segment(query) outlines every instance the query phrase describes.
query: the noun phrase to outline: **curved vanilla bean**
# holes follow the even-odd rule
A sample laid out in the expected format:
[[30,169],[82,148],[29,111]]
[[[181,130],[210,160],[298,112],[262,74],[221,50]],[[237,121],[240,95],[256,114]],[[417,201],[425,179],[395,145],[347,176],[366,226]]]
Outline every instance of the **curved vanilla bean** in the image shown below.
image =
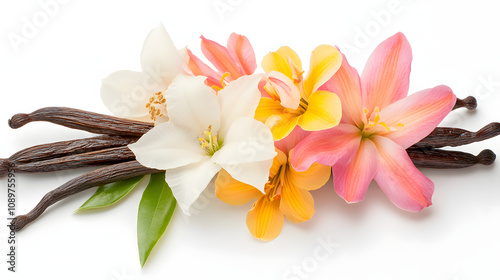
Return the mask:
[[408,154],[416,167],[439,169],[456,169],[469,167],[477,164],[486,165],[492,165],[496,158],[495,153],[488,149],[481,151],[476,157],[475,155],[463,152],[428,148],[409,148],[407,150]]
[[153,128],[153,124],[144,122],[129,120],[86,111],[71,108],[61,107],[47,107],[35,111],[29,114],[15,114],[9,121],[9,126],[15,129],[21,127],[30,122],[37,121],[45,121],[72,128],[99,134],[134,136],[141,136]]
[[464,107],[469,110],[475,110],[477,107],[477,102],[476,98],[472,96],[468,96],[467,98],[461,99],[457,98],[456,103],[453,108],[453,110]]
[[47,144],[39,145],[24,149],[14,154],[7,160],[14,163],[23,163],[46,160],[64,156],[90,152],[92,151],[128,145],[137,141],[139,137],[108,136],[98,136],[98,137],[78,139],[74,140],[56,142]]
[[0,159],[0,178],[7,176],[10,166],[11,163],[6,159]]
[[463,129],[455,128],[442,127],[438,127],[426,137],[411,147],[424,147],[437,148],[449,146],[452,147],[460,146],[472,143],[477,142],[483,141],[500,135],[500,123],[491,123],[485,126],[481,129],[476,132],[471,132]]
[[13,219],[10,224],[14,226],[15,231],[19,231],[27,225],[37,219],[48,207],[61,200],[72,195],[93,187],[99,186],[113,182],[119,181],[142,175],[156,173],[161,171],[144,167],[136,161],[130,161],[105,167],[95,170],[73,179],[46,194],[36,206],[35,208],[25,215],[20,215]]
[[85,153],[72,155],[51,159],[33,162],[15,164],[11,169],[18,173],[38,173],[58,171],[92,166],[106,165],[133,160],[134,160],[135,156],[131,150],[130,151],[126,145],[122,147],[117,147]]

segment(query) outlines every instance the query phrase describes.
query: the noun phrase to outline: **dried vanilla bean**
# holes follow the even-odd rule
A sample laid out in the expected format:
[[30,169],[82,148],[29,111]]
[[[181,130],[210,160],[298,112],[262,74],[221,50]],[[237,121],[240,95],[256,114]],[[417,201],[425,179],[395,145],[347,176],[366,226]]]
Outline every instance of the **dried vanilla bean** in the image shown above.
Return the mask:
[[13,219],[11,223],[14,227],[15,231],[19,231],[31,222],[38,218],[48,207],[61,200],[72,195],[93,187],[99,186],[113,182],[119,181],[142,175],[156,173],[161,171],[144,167],[136,161],[129,161],[105,167],[95,170],[73,179],[46,194],[33,210],[25,215],[20,215]]
[[123,146],[136,142],[139,138],[137,137],[107,136],[98,136],[98,137],[78,139],[74,140],[56,142],[47,144],[39,145],[24,149],[12,155],[7,161],[19,164],[17,163],[22,163],[46,160],[49,159],[65,156],[83,153],[104,149]]
[[477,102],[476,98],[472,96],[468,96],[467,98],[461,99],[457,98],[456,103],[453,108],[453,110],[464,107],[469,110],[475,110],[477,107]]
[[141,136],[153,128],[153,124],[144,122],[129,120],[81,110],[63,107],[47,107],[35,111],[30,114],[15,114],[9,121],[9,126],[15,129],[21,127],[30,122],[37,121],[45,121],[72,128],[99,134],[134,136]]
[[462,129],[456,128],[438,127],[426,137],[419,142],[413,145],[412,147],[426,147],[437,148],[449,146],[452,147],[460,146],[472,143],[486,140],[500,135],[500,123],[491,123],[476,132],[472,132]]
[[126,145],[121,147],[117,147],[84,153],[71,155],[57,158],[33,162],[15,164],[9,168],[17,173],[38,173],[49,172],[72,169],[91,166],[107,165],[126,161],[135,160],[135,156],[131,150],[130,151]]
[[416,167],[439,169],[455,169],[469,167],[477,164],[490,165],[495,161],[496,157],[495,153],[488,149],[481,151],[476,157],[475,155],[463,152],[429,148],[409,148],[407,150],[408,154]]

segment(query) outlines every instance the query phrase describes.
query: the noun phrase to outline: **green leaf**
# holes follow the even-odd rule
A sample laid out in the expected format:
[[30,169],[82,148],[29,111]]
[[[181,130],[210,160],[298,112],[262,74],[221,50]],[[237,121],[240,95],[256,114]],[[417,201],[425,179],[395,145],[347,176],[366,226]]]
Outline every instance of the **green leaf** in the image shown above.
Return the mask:
[[151,175],[150,181],[144,192],[139,206],[137,227],[138,243],[141,268],[145,263],[151,251],[163,234],[171,218],[176,206],[176,201],[169,186],[165,181],[165,173],[157,173]]
[[131,190],[141,182],[145,176],[139,176],[129,179],[125,180],[104,185],[98,188],[96,192],[81,206],[76,211],[85,210],[99,208],[109,206],[117,202],[131,192]]

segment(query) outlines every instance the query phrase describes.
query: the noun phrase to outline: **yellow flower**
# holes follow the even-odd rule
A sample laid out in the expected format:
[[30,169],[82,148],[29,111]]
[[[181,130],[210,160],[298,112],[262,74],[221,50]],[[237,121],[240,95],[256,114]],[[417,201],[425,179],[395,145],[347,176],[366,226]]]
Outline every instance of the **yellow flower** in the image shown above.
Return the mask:
[[331,169],[327,166],[316,163],[312,165],[309,169],[303,172],[297,172],[291,167],[289,159],[285,153],[280,150],[276,149],[278,153],[274,159],[270,172],[269,180],[265,187],[265,195],[253,187],[236,180],[223,170],[219,174],[215,183],[217,197],[227,203],[234,205],[242,205],[254,199],[257,199],[252,208],[248,213],[246,221],[248,229],[253,236],[264,241],[270,241],[277,237],[280,233],[284,223],[284,215],[290,220],[295,223],[306,221],[310,219],[314,213],[314,201],[312,196],[308,191],[317,189],[324,185],[329,179]]
[[288,47],[282,47],[275,52],[271,52],[265,56],[261,64],[267,75],[265,88],[269,96],[261,98],[255,117],[270,127],[275,141],[285,137],[298,125],[306,131],[316,131],[331,128],[337,125],[340,121],[342,112],[340,98],[334,93],[318,89],[336,73],[342,62],[342,55],[335,46],[321,45],[312,52],[309,71],[304,80],[303,75],[302,64],[297,54]]

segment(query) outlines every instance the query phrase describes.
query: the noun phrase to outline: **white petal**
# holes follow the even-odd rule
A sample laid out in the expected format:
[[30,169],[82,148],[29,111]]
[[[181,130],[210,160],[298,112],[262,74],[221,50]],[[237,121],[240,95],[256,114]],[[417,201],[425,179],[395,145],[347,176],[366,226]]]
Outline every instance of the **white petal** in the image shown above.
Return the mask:
[[239,118],[234,121],[227,134],[222,138],[223,144],[220,150],[218,150],[213,156],[211,160],[219,164],[232,164],[254,162],[272,159],[276,155],[272,133],[266,125],[250,117],[245,117],[243,118]]
[[208,155],[205,160],[187,166],[166,170],[166,181],[172,190],[173,194],[176,199],[178,204],[186,215],[190,215],[190,208],[210,182],[214,176],[221,168],[220,166],[210,161]]
[[102,80],[101,89],[101,98],[108,109],[115,115],[121,117],[140,117],[148,115],[148,111],[145,107],[148,99],[154,92],[147,91],[142,85],[143,83],[143,77],[141,73],[127,70],[113,72],[109,76]]
[[165,93],[165,97],[167,105],[167,110],[170,120],[176,124],[190,130],[193,136],[200,136],[212,124],[212,132],[217,132],[219,128],[220,116],[220,108],[215,93],[211,87],[207,86],[204,82],[206,78],[201,76],[196,77],[184,75],[178,75],[174,80]]
[[205,155],[205,151],[201,149],[200,144],[196,136],[191,135],[188,131],[169,122],[158,125],[144,135],[135,143],[128,146],[131,151],[135,154],[137,160],[144,166],[161,170],[175,168],[198,162],[203,159]]
[[160,26],[152,30],[145,39],[141,54],[141,62],[142,70],[146,83],[146,87],[159,88],[164,91],[176,76],[182,72],[182,63],[181,58],[177,49],[174,45],[170,37],[162,24]]
[[247,163],[231,164],[221,164],[221,167],[227,171],[233,178],[241,182],[245,183],[254,187],[263,193],[265,193],[264,188],[269,179],[269,172],[273,162],[273,159],[264,161]]
[[254,118],[255,112],[260,100],[261,94],[258,88],[258,85],[261,79],[261,75],[255,74],[257,75],[243,76],[236,80],[229,83],[224,89],[220,90],[217,97],[221,110],[221,125],[220,134],[225,135],[234,121],[240,117],[249,117]]

